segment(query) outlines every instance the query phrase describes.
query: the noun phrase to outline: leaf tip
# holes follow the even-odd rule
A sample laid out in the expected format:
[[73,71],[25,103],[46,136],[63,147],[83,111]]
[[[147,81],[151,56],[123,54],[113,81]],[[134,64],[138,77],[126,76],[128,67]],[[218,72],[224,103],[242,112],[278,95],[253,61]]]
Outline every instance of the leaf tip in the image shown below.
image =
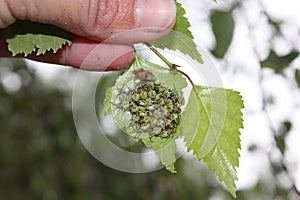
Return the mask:
[[177,172],[174,166],[174,164],[173,164],[169,166],[165,166],[167,167],[165,168],[173,174],[176,174]]
[[232,191],[230,192],[232,196],[236,199],[237,197],[236,192],[234,191]]

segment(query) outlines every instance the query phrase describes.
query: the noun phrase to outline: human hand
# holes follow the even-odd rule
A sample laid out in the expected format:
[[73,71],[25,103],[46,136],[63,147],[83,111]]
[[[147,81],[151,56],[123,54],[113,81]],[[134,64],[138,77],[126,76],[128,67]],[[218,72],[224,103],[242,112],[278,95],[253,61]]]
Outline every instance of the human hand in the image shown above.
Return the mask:
[[[41,1],[37,0],[0,0],[0,29],[3,29],[14,23],[17,19],[30,21],[53,25],[75,34],[72,45],[63,47],[58,53],[54,54],[50,51],[41,56],[33,55],[28,56],[29,59],[58,64],[67,65],[88,70],[95,70],[99,71],[106,70],[118,70],[127,66],[132,62],[134,55],[134,50],[131,44],[148,41],[160,38],[169,32],[175,24],[176,12],[176,6],[173,0],[68,0],[45,0]],[[0,57],[11,57],[6,41],[0,41]]]

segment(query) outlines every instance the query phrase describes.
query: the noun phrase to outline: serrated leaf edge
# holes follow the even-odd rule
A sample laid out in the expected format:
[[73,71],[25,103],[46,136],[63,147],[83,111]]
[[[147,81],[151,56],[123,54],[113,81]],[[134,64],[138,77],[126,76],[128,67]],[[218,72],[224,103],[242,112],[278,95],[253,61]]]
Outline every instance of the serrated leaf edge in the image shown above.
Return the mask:
[[[215,168],[217,167],[210,166],[210,164],[206,161],[208,155],[209,155],[215,152],[222,152],[219,146],[219,142],[218,141],[215,145],[207,155],[207,156],[206,156],[202,158],[198,157],[198,156],[193,149],[190,148],[190,143],[188,146],[185,137],[181,137],[184,141],[187,148],[188,152],[191,152],[199,161],[203,160],[205,162],[209,169],[215,171],[216,175],[220,181],[222,183],[225,185],[233,197],[236,198],[236,194],[235,191],[236,187],[236,183],[235,182],[237,179],[238,181],[237,173],[237,169],[239,166],[239,162],[235,165],[231,166],[230,164],[229,168],[232,168],[234,173],[232,177],[233,177],[233,180],[235,180],[233,183],[233,187],[231,188],[227,187],[226,181],[221,178],[222,177],[219,173],[219,171]],[[237,131],[239,132],[239,138],[238,136],[239,142],[238,147],[237,152],[238,150],[238,159],[240,156],[241,145],[240,142],[240,129],[244,128],[243,122],[244,122],[243,118],[243,114],[242,109],[244,108],[244,104],[242,104],[241,108],[239,111],[241,118],[241,122],[242,122],[240,127],[237,127]],[[242,96],[241,96],[240,92],[231,89],[227,89],[227,90],[232,92],[236,92],[236,93],[242,102],[243,102]],[[200,127],[200,122],[196,125],[198,126],[196,130],[198,130],[199,125]],[[195,91],[195,95],[199,95],[196,89]],[[199,102],[199,99],[202,104],[201,98],[197,98],[198,100]],[[227,157],[226,155],[222,155],[222,158]],[[219,139],[221,138],[221,134],[220,133]],[[229,119],[232,119],[232,117],[229,117]],[[201,105],[204,107],[205,107],[203,104]],[[207,108],[206,110],[206,115],[207,113]],[[230,185],[232,184],[228,184],[228,186]],[[193,140],[194,139],[190,140],[193,141]],[[231,101],[234,102],[236,101]],[[195,138],[195,133],[194,136]]]
[[[31,51],[29,52],[24,52],[24,50],[16,51],[15,50],[11,48],[11,43],[17,36],[21,36],[20,35],[16,35],[14,38],[6,39],[6,41],[8,44],[8,49],[12,54],[12,56],[16,56],[19,54],[23,54],[25,58],[26,57],[32,54],[32,53],[36,53],[37,56],[44,55],[45,55],[45,53],[51,50],[53,50],[54,55],[55,54],[66,45],[71,47],[72,43],[73,42],[67,39],[56,36],[52,36],[40,34],[30,34],[32,35],[37,36],[39,35],[52,37],[52,39],[55,38],[66,40],[64,41],[66,42],[62,42],[60,46],[61,47],[54,47],[56,48],[50,47],[45,50],[47,51],[41,52],[40,52],[38,47],[37,46],[36,41],[34,42],[34,46],[33,46]],[[27,33],[29,34],[31,33]]]

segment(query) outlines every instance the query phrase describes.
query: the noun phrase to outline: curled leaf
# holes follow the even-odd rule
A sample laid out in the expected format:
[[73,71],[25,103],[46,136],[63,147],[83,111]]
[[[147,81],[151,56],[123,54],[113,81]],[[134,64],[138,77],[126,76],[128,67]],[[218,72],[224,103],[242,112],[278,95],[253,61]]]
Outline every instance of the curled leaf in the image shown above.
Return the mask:
[[[186,87],[187,83],[185,79],[182,75],[167,68],[162,67],[149,62],[141,58],[136,57],[135,61],[129,69],[121,76],[117,80],[115,86],[106,91],[105,108],[105,114],[112,114],[117,126],[127,132],[135,141],[142,140],[145,145],[152,148],[160,157],[164,166],[172,172],[175,172],[174,164],[176,160],[175,155],[177,150],[175,141],[179,134],[179,126],[181,115],[181,109],[174,104],[178,101],[180,108],[182,103],[182,89]],[[150,107],[148,103],[153,104],[153,101],[157,103],[154,107]],[[155,92],[150,88],[155,88]],[[172,111],[172,115],[167,113]],[[168,97],[164,97],[167,93]]]

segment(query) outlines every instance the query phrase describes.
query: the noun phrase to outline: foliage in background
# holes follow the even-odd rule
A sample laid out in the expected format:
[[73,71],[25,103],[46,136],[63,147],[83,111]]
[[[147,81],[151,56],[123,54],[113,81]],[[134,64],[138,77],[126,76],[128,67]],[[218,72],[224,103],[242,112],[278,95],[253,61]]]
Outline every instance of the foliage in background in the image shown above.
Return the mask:
[[226,11],[222,11],[216,10],[211,13],[210,18],[211,23],[213,32],[215,36],[216,41],[215,46],[212,52],[215,57],[220,58],[222,59],[225,55],[231,43],[233,36],[235,25],[234,20],[232,14],[232,10]]
[[[228,52],[228,48],[232,43],[233,35],[235,27],[235,21],[243,18],[243,22],[246,27],[249,38],[246,42],[250,42],[250,51],[254,52],[254,57],[253,63],[257,63],[260,68],[258,74],[258,79],[259,89],[262,96],[261,100],[262,104],[262,114],[265,116],[267,125],[275,142],[273,148],[266,153],[268,157],[272,175],[271,179],[277,179],[271,185],[263,184],[264,180],[267,183],[265,175],[261,178],[255,188],[259,193],[256,197],[252,196],[252,198],[274,199],[278,198],[294,200],[300,198],[300,189],[296,187],[295,178],[292,174],[291,166],[286,162],[287,150],[286,145],[289,134],[293,125],[289,120],[284,119],[278,124],[273,123],[273,117],[269,113],[269,106],[272,106],[271,95],[266,92],[263,83],[267,78],[264,73],[268,70],[272,70],[268,76],[280,76],[288,82],[290,88],[294,88],[295,82],[300,89],[299,70],[291,66],[295,60],[299,58],[299,50],[295,42],[293,45],[293,41],[299,38],[286,38],[283,33],[286,26],[285,22],[270,15],[262,3],[256,3],[256,13],[260,13],[258,18],[262,21],[252,21],[246,12],[248,9],[247,2],[235,0],[232,4],[223,10],[212,10],[210,15],[212,29],[216,40],[216,44],[211,50],[212,54],[217,58],[222,59],[222,62],[229,63],[232,56],[241,56],[239,55],[233,55],[227,58],[225,56]],[[260,33],[267,41],[269,46],[267,58],[261,59],[260,49],[257,43],[256,32],[259,28],[256,23],[267,22],[263,30],[271,30],[270,36],[264,33]],[[275,46],[276,40],[283,40],[289,44],[290,52],[283,55],[277,52]],[[249,147],[249,151],[254,153],[259,152],[261,153],[265,151],[264,147],[260,147],[255,145]],[[291,185],[284,187],[281,183],[282,175],[286,176],[285,182],[288,181]],[[274,161],[271,157],[275,152],[279,152],[279,161]],[[245,198],[251,198],[251,194],[237,196],[242,199]],[[223,66],[233,71],[235,70],[233,66]],[[272,191],[272,195],[263,191],[265,189]],[[239,14],[233,20],[234,12]],[[292,78],[288,75],[291,71],[294,75]],[[300,27],[296,28],[299,32]]]

